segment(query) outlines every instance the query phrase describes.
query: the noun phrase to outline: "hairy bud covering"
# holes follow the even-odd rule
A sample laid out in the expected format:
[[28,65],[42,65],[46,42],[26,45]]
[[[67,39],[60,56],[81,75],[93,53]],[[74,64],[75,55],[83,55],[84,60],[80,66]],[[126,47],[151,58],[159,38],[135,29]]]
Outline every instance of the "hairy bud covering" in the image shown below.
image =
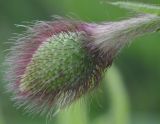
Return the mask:
[[[110,65],[112,60],[108,55],[102,54],[100,50],[90,41],[92,37],[89,25],[80,22],[65,20],[57,20],[59,21],[47,22],[40,22],[29,28],[26,33],[22,36],[18,37],[17,41],[13,47],[11,48],[9,56],[7,58],[7,62],[9,66],[7,73],[7,78],[9,82],[9,90],[15,93],[13,98],[16,102],[18,106],[26,106],[28,111],[34,111],[38,113],[52,115],[56,109],[62,108],[71,103],[78,98],[87,92],[95,88],[99,83],[102,74],[105,68]],[[106,61],[106,57],[110,58]]]
[[16,102],[18,106],[25,106],[28,111],[34,111],[41,114],[47,114],[48,116],[52,116],[56,109],[60,109],[70,104],[81,96],[97,87],[101,79],[103,73],[105,69],[111,65],[114,58],[117,54],[121,48],[122,48],[127,44],[129,40],[141,35],[152,32],[160,28],[160,17],[152,15],[143,15],[135,18],[130,19],[117,22],[111,22],[102,24],[98,24],[88,23],[62,19],[54,21],[48,22],[38,22],[32,26],[22,35],[18,36],[15,45],[10,49],[10,53],[7,57],[6,62],[8,66],[8,70],[6,74],[7,78],[9,82],[9,91],[13,92],[14,95],[13,98]]

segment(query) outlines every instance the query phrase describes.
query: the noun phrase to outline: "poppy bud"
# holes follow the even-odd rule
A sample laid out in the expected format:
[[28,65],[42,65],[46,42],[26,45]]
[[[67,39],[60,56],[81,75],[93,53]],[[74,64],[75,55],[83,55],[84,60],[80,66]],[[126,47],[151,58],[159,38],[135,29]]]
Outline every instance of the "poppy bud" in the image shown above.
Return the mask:
[[8,66],[8,70],[6,74],[9,82],[9,91],[13,92],[14,95],[13,98],[16,102],[18,106],[25,106],[27,110],[36,112],[42,114],[47,114],[52,115],[55,111],[55,109],[60,109],[70,104],[75,100],[79,98],[83,95],[94,89],[98,86],[104,72],[106,68],[110,66],[113,60],[119,51],[130,41],[134,38],[142,35],[149,32],[152,32],[160,28],[160,17],[151,15],[144,15],[129,19],[117,22],[110,22],[99,24],[89,23],[78,21],[63,19],[53,21],[43,22],[38,22],[34,25],[28,28],[26,32],[18,37],[14,46],[12,46],[9,54],[7,58],[6,62]]

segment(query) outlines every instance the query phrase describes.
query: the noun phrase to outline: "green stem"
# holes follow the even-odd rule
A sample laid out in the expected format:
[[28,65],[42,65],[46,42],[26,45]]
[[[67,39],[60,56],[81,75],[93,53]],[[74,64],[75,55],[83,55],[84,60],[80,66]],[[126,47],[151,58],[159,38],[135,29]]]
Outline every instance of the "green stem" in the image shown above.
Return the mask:
[[111,123],[116,124],[129,124],[130,120],[130,116],[129,103],[128,95],[124,85],[124,83],[121,77],[119,71],[114,67],[116,66],[112,66],[105,75],[106,87],[110,96],[111,104]]
[[137,12],[149,14],[160,15],[160,7],[156,5],[151,5],[140,3],[136,2],[138,3],[134,2],[128,2],[124,1],[126,2],[120,1],[116,2],[111,2],[112,5],[120,6],[121,8],[125,8],[129,10],[132,10]]
[[58,115],[58,119],[57,117],[58,121],[57,119],[58,123],[56,124],[88,124],[88,119],[87,112],[86,103],[84,103],[84,101],[82,102],[75,102],[75,104],[74,104],[70,107],[65,110],[67,111],[60,112]]

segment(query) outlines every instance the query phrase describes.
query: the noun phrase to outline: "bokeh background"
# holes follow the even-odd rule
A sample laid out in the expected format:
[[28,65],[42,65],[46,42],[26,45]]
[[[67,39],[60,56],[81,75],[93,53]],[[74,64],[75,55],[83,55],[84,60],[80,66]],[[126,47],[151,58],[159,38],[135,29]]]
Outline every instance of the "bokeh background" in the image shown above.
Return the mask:
[[[35,116],[26,114],[22,109],[16,109],[13,102],[10,101],[11,94],[5,92],[5,82],[3,78],[5,67],[2,66],[6,53],[5,50],[11,47],[7,43],[14,33],[21,33],[25,29],[16,27],[15,24],[26,24],[23,22],[30,22],[34,20],[52,20],[54,15],[69,16],[89,22],[95,22],[119,20],[135,15],[136,14],[107,4],[107,0],[0,0],[0,124],[160,124],[160,32],[151,34],[135,39],[131,45],[123,50],[114,62],[113,66],[107,71],[102,82],[100,87],[94,92],[89,94],[84,98],[76,102],[68,108],[58,114],[51,120],[44,117]],[[138,0],[136,1],[141,2],[160,5],[160,0]]]

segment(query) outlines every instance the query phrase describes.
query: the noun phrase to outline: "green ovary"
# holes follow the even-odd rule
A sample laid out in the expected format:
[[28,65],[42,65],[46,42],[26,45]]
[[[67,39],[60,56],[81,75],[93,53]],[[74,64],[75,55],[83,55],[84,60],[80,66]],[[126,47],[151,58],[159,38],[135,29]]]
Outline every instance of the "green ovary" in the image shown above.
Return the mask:
[[22,76],[21,81],[20,90],[23,91],[27,91],[29,90],[35,92],[43,91],[47,92],[54,91],[57,89],[62,88],[66,86],[73,86],[80,82],[85,81],[92,71],[94,66],[92,59],[87,53],[85,49],[82,46],[82,42],[79,37],[78,34],[74,33],[61,33],[57,35],[55,35],[49,39],[41,45],[33,56],[32,60],[28,65],[26,69],[25,74]]

